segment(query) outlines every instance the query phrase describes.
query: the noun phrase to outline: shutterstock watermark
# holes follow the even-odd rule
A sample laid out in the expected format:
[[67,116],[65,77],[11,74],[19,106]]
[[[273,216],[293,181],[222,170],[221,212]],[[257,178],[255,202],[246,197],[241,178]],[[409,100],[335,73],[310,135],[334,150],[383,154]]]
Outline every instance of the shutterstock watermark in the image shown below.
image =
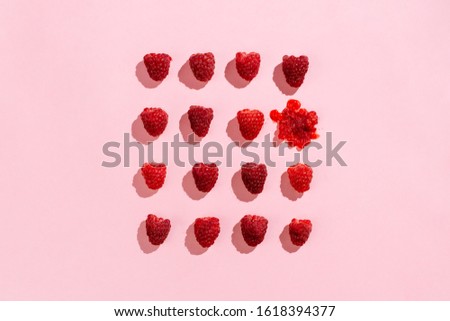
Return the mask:
[[[179,133],[173,136],[172,142],[160,141],[160,151],[155,151],[155,142],[144,144],[130,139],[130,133],[123,133],[123,142],[112,141],[106,142],[102,148],[103,155],[108,158],[101,163],[103,167],[112,168],[121,166],[130,167],[133,153],[137,153],[139,166],[146,162],[156,162],[168,165],[170,162],[179,167],[191,167],[197,162],[211,163],[233,167],[233,159],[245,157],[247,162],[263,163],[270,167],[285,166],[287,167],[301,162],[312,167],[324,166],[347,166],[347,164],[339,153],[347,142],[343,141],[333,142],[333,136],[332,132],[326,132],[324,145],[314,140],[301,150],[289,147],[287,143],[277,143],[269,134],[265,135],[262,142],[247,142],[241,146],[239,142],[231,142],[226,145],[214,141],[196,142],[193,135],[189,136],[188,142],[184,141]],[[315,158],[310,155],[313,151],[320,152]],[[293,150],[290,154],[288,158],[285,152]],[[236,149],[241,156],[236,156]],[[182,153],[186,157],[181,157]],[[245,163],[241,160],[240,164]]]

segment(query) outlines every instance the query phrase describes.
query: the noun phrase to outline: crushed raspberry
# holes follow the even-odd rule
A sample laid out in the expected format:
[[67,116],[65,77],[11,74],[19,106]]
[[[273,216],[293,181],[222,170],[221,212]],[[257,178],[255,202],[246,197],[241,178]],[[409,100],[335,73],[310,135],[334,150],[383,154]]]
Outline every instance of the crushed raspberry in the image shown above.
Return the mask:
[[276,110],[272,110],[270,113],[270,117],[273,121],[277,122],[282,119],[282,114],[280,112]]
[[311,142],[311,140],[319,137],[316,131],[316,126],[318,122],[318,117],[315,111],[308,111],[302,107],[298,100],[289,100],[286,107],[281,113],[276,110],[270,111],[270,116],[272,120],[278,123],[278,138],[283,141],[287,141],[290,146],[295,146],[299,149],[303,148]]
[[292,99],[287,102],[287,108],[293,111],[295,111],[301,107],[301,105],[300,101]]

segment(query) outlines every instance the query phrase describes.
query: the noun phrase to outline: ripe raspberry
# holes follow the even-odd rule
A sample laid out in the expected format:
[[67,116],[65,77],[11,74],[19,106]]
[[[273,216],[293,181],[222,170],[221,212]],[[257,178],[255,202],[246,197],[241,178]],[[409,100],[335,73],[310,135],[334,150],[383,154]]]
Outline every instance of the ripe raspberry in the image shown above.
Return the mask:
[[301,193],[309,190],[311,181],[312,180],[313,172],[312,168],[307,165],[300,163],[293,166],[290,166],[287,170],[290,182],[293,188],[297,191]]
[[236,68],[239,75],[245,80],[250,81],[255,78],[258,73],[260,65],[260,61],[261,61],[259,53],[253,52],[248,53],[242,52],[238,52],[236,55]]
[[264,114],[258,110],[253,110],[245,109],[237,112],[237,119],[239,124],[239,128],[242,135],[246,140],[251,140],[255,139],[258,135],[263,125],[264,121]]
[[202,218],[196,218],[194,225],[194,232],[196,239],[201,246],[205,248],[208,248],[213,245],[218,236],[220,232],[220,226],[219,219],[215,217],[206,217]]
[[169,219],[160,218],[152,214],[149,214],[146,221],[146,225],[147,235],[150,242],[154,245],[159,245],[163,243],[167,237],[169,233],[171,228],[171,224]]
[[241,231],[244,239],[247,244],[254,247],[261,243],[264,239],[267,229],[268,224],[268,220],[262,216],[252,215],[246,215],[240,220],[241,227]]
[[210,80],[214,74],[215,62],[214,55],[210,52],[206,53],[199,53],[191,55],[189,59],[189,64],[192,71],[194,75],[197,80],[205,82]]
[[196,163],[193,167],[192,172],[194,179],[196,185],[199,191],[204,192],[210,192],[215,185],[218,178],[218,168],[216,164],[212,163],[213,164]]
[[294,245],[301,246],[307,241],[312,230],[312,225],[310,220],[304,220],[292,219],[291,223],[289,225],[289,232],[291,240]]
[[202,137],[206,136],[209,130],[211,122],[213,118],[213,108],[207,108],[200,106],[191,106],[188,112],[188,117],[193,131],[197,136]]
[[248,191],[252,194],[258,194],[262,192],[264,187],[265,182],[267,175],[267,170],[266,165],[262,164],[250,163],[244,163],[241,167],[241,174],[242,180],[244,184]]
[[167,125],[168,121],[168,115],[163,109],[159,108],[144,108],[143,112],[140,115],[142,121],[145,128],[149,135],[153,136],[157,136],[161,135],[164,131]]
[[167,76],[169,71],[170,65],[172,58],[168,55],[164,53],[151,53],[145,55],[143,59],[149,75],[152,79],[156,81],[160,81],[164,80]]
[[166,165],[162,163],[144,163],[141,169],[141,173],[143,176],[145,180],[147,186],[151,189],[156,190],[162,187],[165,181],[166,173]]
[[309,65],[308,56],[301,56],[297,57],[293,56],[287,56],[287,55],[283,57],[282,69],[287,82],[291,87],[295,87],[297,88],[301,86],[304,80],[305,74],[307,73]]
[[318,117],[315,111],[308,111],[305,109],[300,107],[300,102],[296,100],[289,100],[286,107],[281,113],[276,110],[271,110],[270,115],[272,120],[278,123],[278,138],[281,140],[286,140],[290,146],[295,146],[300,149],[309,144],[311,140],[319,137],[316,131],[316,126],[318,122]]

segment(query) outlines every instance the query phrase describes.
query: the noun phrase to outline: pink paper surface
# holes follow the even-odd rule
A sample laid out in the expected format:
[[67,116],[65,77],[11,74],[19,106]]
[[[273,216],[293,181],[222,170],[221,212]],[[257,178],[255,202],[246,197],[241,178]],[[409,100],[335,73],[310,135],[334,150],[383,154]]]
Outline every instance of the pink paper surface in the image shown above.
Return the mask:
[[[205,1],[164,1],[0,1],[0,120],[1,148],[0,299],[25,300],[450,300],[450,219],[449,192],[450,82],[449,1],[441,1]],[[123,133],[140,135],[137,117],[145,106],[162,106],[169,114],[168,128],[154,144],[157,149],[187,125],[180,119],[191,104],[214,107],[215,116],[210,132],[203,142],[216,141],[225,146],[231,142],[226,127],[240,108],[259,108],[267,118],[258,140],[276,128],[267,115],[272,108],[283,108],[290,97],[299,99],[305,108],[318,111],[320,143],[325,144],[326,132],[332,132],[334,142],[347,141],[340,154],[349,166],[318,166],[310,190],[294,202],[283,194],[279,186],[284,167],[270,168],[264,192],[251,202],[240,194],[236,177],[242,157],[237,151],[233,167],[221,166],[217,186],[203,198],[193,192],[187,168],[174,166],[171,155],[165,186],[151,197],[139,181],[137,150],[133,151],[130,167],[105,168],[101,162],[112,160],[101,153],[103,144],[109,141],[123,142]],[[285,95],[274,82],[274,70],[284,54],[308,55],[311,67],[301,88],[292,95]],[[263,215],[270,220],[266,240],[250,254],[234,231],[240,218],[247,213]],[[203,89],[191,89],[185,64],[191,53],[211,51],[216,55],[216,73]],[[222,231],[214,246],[202,254],[193,242],[190,226],[197,216],[219,216]],[[245,88],[234,77],[229,63],[237,51],[258,51],[262,59],[259,75]],[[156,88],[146,77],[141,60],[147,52],[167,52],[173,59],[169,76]],[[149,212],[172,219],[172,230],[165,243],[156,250],[147,245],[142,224]],[[294,253],[281,233],[293,217],[312,219],[314,229],[308,242]],[[324,158],[323,149],[313,155]]]

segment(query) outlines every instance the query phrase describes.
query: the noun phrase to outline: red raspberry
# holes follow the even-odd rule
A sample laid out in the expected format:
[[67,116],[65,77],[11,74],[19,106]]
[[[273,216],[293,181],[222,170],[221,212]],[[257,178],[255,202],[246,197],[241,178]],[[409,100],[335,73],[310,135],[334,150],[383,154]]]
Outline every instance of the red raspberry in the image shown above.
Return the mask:
[[206,217],[202,218],[196,218],[194,225],[194,232],[196,239],[201,246],[205,248],[208,248],[213,245],[218,236],[220,232],[220,226],[219,219],[215,217]]
[[242,234],[245,241],[248,245],[254,247],[261,243],[264,239],[267,229],[268,224],[268,220],[262,216],[252,215],[246,215],[240,220],[241,230]]
[[242,52],[238,52],[236,55],[236,68],[239,75],[245,80],[250,81],[255,78],[258,73],[260,65],[260,61],[261,61],[259,53],[253,52],[248,53]]
[[168,115],[163,109],[159,108],[144,108],[143,112],[140,115],[142,121],[145,128],[149,135],[153,136],[157,136],[161,135],[164,131],[167,125],[168,121]]
[[166,165],[162,163],[144,163],[141,169],[141,173],[145,180],[147,186],[151,189],[156,190],[162,187],[165,181],[166,173]]
[[300,164],[288,167],[287,172],[289,177],[290,183],[294,189],[300,193],[302,193],[309,190],[311,181],[312,180],[313,172],[312,168],[307,165],[299,163]]
[[171,224],[169,219],[160,218],[152,214],[149,214],[146,221],[146,225],[147,235],[150,242],[154,245],[159,245],[163,243],[167,237],[169,233],[171,228]]
[[193,131],[197,136],[202,137],[206,136],[209,130],[211,122],[213,118],[213,108],[207,108],[200,106],[191,106],[188,112],[188,117]]
[[172,58],[168,55],[164,53],[151,53],[145,55],[143,59],[149,75],[152,79],[156,81],[160,81],[164,80],[167,76],[169,71],[170,65]]
[[307,241],[312,230],[312,225],[310,220],[304,220],[292,219],[291,223],[289,225],[289,232],[291,240],[294,245],[301,246]]
[[278,123],[278,138],[281,140],[286,140],[290,146],[296,146],[299,150],[310,143],[312,139],[318,138],[319,136],[316,132],[316,126],[318,122],[318,117],[315,111],[308,111],[305,109],[300,107],[300,102],[296,100],[289,100],[286,107],[281,113],[276,110],[270,111],[270,116],[272,120]]
[[192,172],[194,179],[196,185],[199,191],[204,192],[210,192],[215,185],[218,178],[218,168],[216,164],[212,163],[213,164],[196,163],[193,167]]
[[260,131],[263,125],[264,121],[264,114],[258,110],[243,109],[237,113],[237,119],[239,124],[239,128],[242,135],[246,140],[252,140],[256,138]]
[[266,165],[262,164],[250,163],[244,163],[241,167],[241,174],[242,180],[244,184],[248,191],[252,194],[258,194],[262,192],[264,187],[265,182],[267,175],[267,170]]
[[283,57],[282,69],[287,83],[292,87],[296,87],[296,88],[300,87],[304,80],[305,74],[307,73],[309,65],[308,56],[301,56],[297,57],[293,56],[287,56],[287,55]]
[[191,55],[189,59],[189,64],[192,71],[194,75],[197,80],[205,82],[210,80],[214,74],[215,62],[214,55],[210,52],[206,53],[199,53]]

